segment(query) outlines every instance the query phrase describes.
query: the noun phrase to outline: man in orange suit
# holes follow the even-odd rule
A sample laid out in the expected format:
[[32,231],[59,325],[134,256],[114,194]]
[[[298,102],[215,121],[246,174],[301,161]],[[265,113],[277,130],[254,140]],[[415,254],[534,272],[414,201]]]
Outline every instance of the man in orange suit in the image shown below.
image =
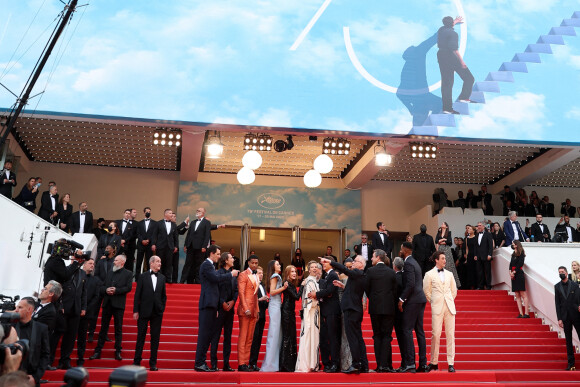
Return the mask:
[[457,289],[455,280],[451,272],[444,269],[446,261],[445,254],[441,252],[435,252],[433,256],[435,267],[426,273],[423,282],[423,290],[428,301],[431,305],[432,313],[432,330],[431,353],[431,362],[428,367],[428,372],[432,370],[438,370],[438,362],[440,339],[443,324],[445,324],[445,328],[447,347],[447,360],[449,372],[455,372],[454,364],[455,348],[455,320],[456,310],[454,302],[457,295]]
[[238,281],[238,294],[239,302],[237,311],[239,320],[238,362],[238,371],[247,372],[254,371],[249,366],[249,361],[252,342],[255,326],[259,315],[258,292],[259,282],[257,276],[257,268],[259,263],[257,255],[251,255],[248,259],[248,269],[239,274]]

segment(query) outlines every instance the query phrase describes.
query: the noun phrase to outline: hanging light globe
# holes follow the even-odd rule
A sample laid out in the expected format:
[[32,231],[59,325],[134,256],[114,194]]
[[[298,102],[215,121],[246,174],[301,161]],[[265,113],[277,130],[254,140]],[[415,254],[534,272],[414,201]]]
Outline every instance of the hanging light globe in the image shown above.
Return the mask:
[[330,172],[332,170],[333,166],[333,162],[331,158],[327,155],[325,154],[320,154],[315,160],[313,165],[314,169],[315,170],[321,174],[325,174]]
[[246,152],[242,159],[242,163],[244,167],[254,170],[260,167],[262,163],[262,157],[258,152],[254,150],[249,150],[251,151]]
[[237,179],[239,183],[243,185],[247,185],[253,183],[255,180],[255,174],[253,170],[249,168],[245,167],[243,167],[238,171],[237,175]]
[[318,187],[321,184],[322,180],[320,173],[315,170],[309,170],[304,176],[304,183],[307,187],[312,188]]

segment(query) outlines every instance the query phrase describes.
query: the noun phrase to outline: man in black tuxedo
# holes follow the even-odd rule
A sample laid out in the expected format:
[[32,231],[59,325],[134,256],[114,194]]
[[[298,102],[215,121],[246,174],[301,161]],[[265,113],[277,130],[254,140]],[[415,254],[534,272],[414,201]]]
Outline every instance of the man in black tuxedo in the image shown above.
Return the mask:
[[536,214],[536,223],[531,224],[530,232],[532,240],[536,242],[551,242],[551,237],[550,232],[547,225],[543,224],[543,218],[542,214]]
[[475,247],[474,257],[477,267],[478,285],[477,289],[484,289],[491,290],[492,285],[491,272],[491,264],[493,252],[493,239],[490,233],[484,225],[482,221],[477,222],[477,239]]
[[104,283],[109,272],[112,271],[113,265],[114,260],[116,256],[116,246],[113,244],[108,244],[105,248],[105,250],[102,256],[97,256],[97,259],[95,263],[95,268],[94,275],[100,279],[102,283]]
[[576,329],[576,334],[580,335],[580,289],[577,283],[569,279],[566,267],[560,266],[558,271],[561,281],[555,284],[555,305],[558,322],[559,327],[564,329],[567,351],[568,364],[566,370],[570,371],[575,370],[575,363],[574,346],[572,340],[572,328]]
[[[250,353],[249,368],[255,371],[259,371],[260,369],[257,365],[260,350],[262,342],[263,335],[266,319],[266,310],[268,309],[269,299],[264,287],[262,284],[263,276],[263,268],[259,266],[257,269],[257,276],[259,281],[258,294],[259,316],[255,326]],[[234,270],[236,262],[234,258]],[[230,255],[231,253],[232,249],[230,249]],[[239,266],[239,260],[238,262],[238,268]]]
[[15,173],[11,171],[13,165],[11,160],[7,160],[4,165],[4,169],[0,173],[0,194],[10,199],[12,198],[12,188],[17,185],[16,177]]
[[137,255],[136,262],[135,277],[138,278],[139,274],[143,272],[142,268],[143,262],[147,263],[153,254],[151,246],[156,244],[158,229],[158,223],[150,218],[151,216],[151,207],[144,207],[144,219],[137,224]]
[[28,354],[21,364],[20,369],[24,371],[29,375],[33,376],[37,386],[38,386],[43,375],[49,364],[50,351],[48,329],[46,325],[32,319],[35,303],[33,297],[24,297],[18,303],[16,307],[16,311],[20,316],[20,321],[13,325],[19,338],[29,340],[29,349]]
[[414,260],[418,263],[422,273],[426,272],[426,268],[429,263],[428,261],[432,254],[436,251],[434,241],[431,235],[427,234],[427,228],[425,224],[420,225],[420,233],[413,236],[412,245],[412,252]]
[[380,249],[375,249],[372,258],[373,267],[369,268],[366,274],[367,278],[366,291],[369,301],[369,311],[373,332],[373,337],[375,353],[377,364],[376,372],[395,372],[392,366],[392,350],[391,343],[397,300],[396,296],[397,282],[395,273],[391,267],[386,265],[387,259],[386,252]]
[[219,283],[230,281],[239,275],[239,270],[233,270],[227,273],[218,273],[215,269],[214,265],[217,261],[221,253],[219,245],[212,245],[208,248],[209,256],[200,266],[200,272],[201,294],[199,300],[199,323],[198,338],[195,362],[195,370],[202,372],[214,371],[206,365],[207,351],[213,336],[217,322],[217,312],[220,305],[220,294]]
[[343,273],[349,277],[346,286],[339,280],[333,280],[334,286],[344,287],[344,291],[341,303],[341,308],[343,312],[346,336],[348,341],[352,357],[352,363],[350,367],[342,372],[350,374],[364,372],[368,372],[368,362],[366,359],[366,347],[362,335],[363,303],[362,299],[365,289],[366,280],[364,270],[366,263],[362,257],[357,256],[354,260],[353,269],[348,269],[343,265],[325,258],[320,258],[320,262],[324,265],[330,263],[331,267],[337,271]]
[[115,359],[121,362],[123,316],[126,303],[126,297],[132,288],[132,272],[123,268],[126,260],[125,255],[119,255],[115,257],[112,270],[108,272],[101,291],[104,296],[102,306],[101,329],[99,333],[98,342],[93,355],[89,360],[100,359],[102,349],[106,340],[111,318],[114,317],[115,340]]
[[137,222],[133,221],[131,215],[133,209],[126,209],[124,212],[123,219],[116,221],[117,228],[120,230],[121,242],[121,248],[119,253],[124,255],[128,258],[125,264],[125,268],[133,272],[134,266],[136,244],[135,243],[137,236]]
[[198,208],[196,212],[196,220],[192,221],[189,225],[184,247],[186,251],[186,260],[183,268],[180,283],[199,283],[199,268],[204,258],[206,250],[209,245],[211,237],[211,224],[205,217],[205,208]]
[[107,234],[107,232],[104,227],[105,227],[105,219],[101,217],[102,218],[98,218],[97,223],[97,227],[93,228],[92,232],[99,241],[101,237],[101,236]]
[[[179,273],[179,246],[178,249],[173,255],[172,260],[172,265],[173,269],[172,273],[172,277],[175,283],[179,282],[178,281]],[[184,221],[177,225],[176,230],[177,235],[179,239],[179,235],[184,235],[188,231],[189,221],[189,215]],[[177,224],[177,218],[174,212],[172,216],[172,221]]]
[[322,264],[325,274],[325,279],[320,281],[320,290],[317,292],[311,292],[307,297],[319,300],[321,321],[320,330],[320,348],[321,356],[324,367],[324,372],[331,373],[335,373],[340,371],[340,353],[342,329],[340,300],[338,294],[338,288],[333,282],[340,279],[328,261]]
[[158,222],[158,231],[155,243],[151,247],[153,253],[161,258],[163,271],[167,283],[177,282],[177,278],[172,278],[172,272],[173,254],[178,251],[178,236],[176,232],[177,225],[172,220],[173,211],[167,208],[164,212],[164,219]]
[[372,238],[372,245],[374,249],[378,249],[383,250],[386,254],[386,256],[390,258],[392,250],[392,242],[388,239],[389,235],[383,222],[377,222],[377,232],[373,233]]
[[[395,314],[394,327],[401,356],[401,364],[399,370],[405,369],[406,368],[404,356],[405,352],[404,346],[405,344],[402,321],[403,321],[403,313],[397,308]],[[397,300],[399,299],[403,289],[403,276],[404,260],[400,257],[396,257],[393,261],[393,268],[395,273],[397,284],[396,294]]]
[[50,223],[55,225],[58,218],[58,213],[56,210],[57,205],[59,196],[57,192],[57,186],[53,185],[46,191],[42,193],[41,200],[41,206],[38,212],[38,216]]
[[486,185],[482,185],[480,190],[478,194],[478,198],[482,205],[481,207],[485,215],[493,215],[492,199],[492,195],[487,191],[487,187]]
[[163,315],[165,308],[167,299],[165,281],[165,276],[160,273],[161,263],[160,257],[156,256],[152,256],[149,261],[150,271],[146,272],[138,278],[136,292],[135,290],[133,309],[133,317],[137,321],[138,331],[133,364],[139,366],[142,359],[142,354],[146,336],[148,324],[150,326],[151,348],[149,366],[151,371],[157,371],[157,358]]
[[93,228],[93,216],[91,212],[87,210],[88,206],[86,202],[81,202],[79,205],[79,211],[74,212],[72,215],[72,221],[71,231],[73,235],[77,233],[91,233]]
[[572,206],[571,201],[571,200],[567,198],[562,204],[560,213],[562,214],[560,215],[565,215],[571,218],[574,218],[576,213],[576,207]]
[[367,234],[363,233],[361,236],[361,243],[354,246],[354,251],[361,255],[364,261],[365,265],[364,269],[365,271],[372,266],[373,245],[369,243]]
[[86,313],[83,316],[81,313],[77,335],[77,351],[78,357],[77,362],[77,366],[84,366],[84,355],[86,350],[87,332],[90,331],[89,341],[92,342],[100,308],[101,297],[99,293],[100,289],[103,284],[100,278],[94,275],[95,266],[95,262],[92,258],[84,262],[82,269],[85,273],[86,277],[85,286],[85,290],[87,301]]
[[543,216],[550,217],[554,217],[555,215],[554,204],[549,202],[549,197],[545,195],[540,203],[540,211]]
[[[399,298],[398,307],[399,311],[403,312],[403,319],[402,324],[405,343],[405,353],[401,355],[404,356],[405,366],[400,372],[428,372],[426,352],[426,341],[423,326],[423,320],[424,312],[427,300],[423,291],[422,282],[422,274],[421,269],[418,263],[411,254],[413,248],[412,244],[408,242],[404,242],[401,248],[400,257],[404,259],[403,282],[403,290]],[[414,329],[419,349],[419,367],[415,369],[415,349],[413,341],[413,331]]]

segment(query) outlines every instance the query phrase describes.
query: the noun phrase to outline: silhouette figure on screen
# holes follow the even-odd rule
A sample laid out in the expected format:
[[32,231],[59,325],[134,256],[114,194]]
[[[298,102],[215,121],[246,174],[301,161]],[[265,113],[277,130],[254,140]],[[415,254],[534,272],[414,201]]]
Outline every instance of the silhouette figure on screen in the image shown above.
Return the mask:
[[429,51],[437,42],[437,32],[417,46],[410,46],[404,51],[403,56],[405,63],[401,72],[401,80],[396,94],[400,101],[406,106],[413,118],[413,126],[423,126],[430,113],[435,112],[439,112],[441,108],[441,98],[429,92],[429,85],[427,81],[426,68],[426,56]]
[[469,99],[471,95],[474,82],[474,78],[464,61],[458,50],[459,46],[458,41],[458,34],[453,30],[454,25],[463,23],[463,18],[458,16],[454,20],[451,16],[447,16],[442,19],[443,25],[438,31],[437,36],[437,43],[439,50],[437,54],[441,76],[441,91],[443,104],[442,105],[443,113],[448,114],[460,114],[453,109],[452,100],[452,90],[454,82],[454,73],[456,72],[463,81],[462,91],[457,100],[461,102],[474,102]]

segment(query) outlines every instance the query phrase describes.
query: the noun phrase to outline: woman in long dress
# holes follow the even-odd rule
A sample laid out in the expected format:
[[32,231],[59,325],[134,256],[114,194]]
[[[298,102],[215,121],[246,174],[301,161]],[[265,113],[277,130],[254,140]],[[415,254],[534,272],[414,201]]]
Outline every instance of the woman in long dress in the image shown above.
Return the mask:
[[438,251],[439,251],[445,254],[446,260],[445,269],[451,271],[454,277],[456,282],[457,288],[461,288],[461,283],[456,269],[455,262],[452,255],[451,248],[452,242],[451,233],[448,226],[447,222],[443,222],[440,227],[435,239],[435,242],[438,246]]
[[477,240],[473,226],[467,224],[466,229],[467,235],[465,241],[466,248],[465,252],[466,264],[466,276],[467,282],[463,289],[475,289],[478,283],[477,279],[476,264],[474,258],[476,244]]
[[269,261],[267,269],[267,277],[269,280],[266,285],[266,292],[270,294],[270,300],[268,308],[269,322],[265,357],[261,367],[260,371],[265,372],[275,372],[279,371],[279,360],[282,337],[280,333],[281,321],[281,295],[285,288],[282,283],[282,279],[280,275],[281,269],[280,263],[276,260]]
[[509,271],[511,279],[512,291],[515,292],[515,297],[519,313],[518,318],[530,318],[529,311],[529,307],[525,284],[525,275],[523,271],[523,266],[525,262],[525,252],[519,240],[515,240],[511,243],[514,249],[509,266]]
[[284,283],[283,300],[281,310],[281,320],[282,342],[280,352],[280,356],[279,367],[281,372],[294,372],[296,366],[297,356],[296,318],[295,306],[296,301],[300,299],[301,289],[297,290],[296,286],[297,280],[297,273],[296,268],[292,265],[285,267],[283,278]]
[[[342,332],[340,354],[340,366],[341,370],[347,370],[350,366],[352,362],[352,357],[348,342],[345,331],[344,317],[341,315],[342,321]],[[353,258],[347,258],[344,262],[345,267],[351,269],[353,265]],[[339,280],[345,285],[348,279],[348,278],[345,274],[341,273],[339,276]],[[342,300],[344,289],[343,287],[338,287],[339,300]]]
[[318,301],[316,298],[309,298],[308,295],[311,291],[315,293],[319,291],[319,286],[317,280],[318,273],[321,269],[316,261],[310,261],[308,264],[308,276],[303,284],[302,299],[302,305],[303,315],[300,338],[298,355],[295,372],[313,372],[318,371],[320,365],[319,360],[320,322],[320,317]]

